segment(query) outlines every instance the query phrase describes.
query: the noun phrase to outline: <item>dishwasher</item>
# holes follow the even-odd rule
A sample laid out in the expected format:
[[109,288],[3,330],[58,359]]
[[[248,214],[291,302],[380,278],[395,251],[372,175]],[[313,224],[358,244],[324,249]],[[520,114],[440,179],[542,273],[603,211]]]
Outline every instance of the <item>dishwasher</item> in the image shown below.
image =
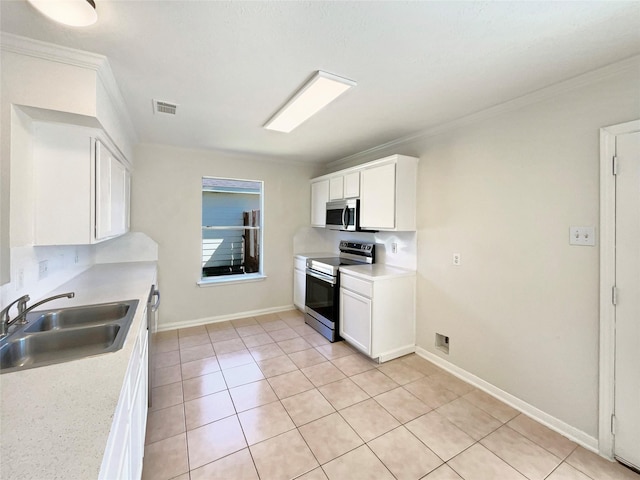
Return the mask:
[[153,358],[155,354],[155,348],[158,320],[158,308],[160,304],[160,292],[157,285],[152,285],[150,291],[147,302],[147,318],[148,340],[148,407],[152,406],[151,391],[154,382],[153,377],[154,377]]

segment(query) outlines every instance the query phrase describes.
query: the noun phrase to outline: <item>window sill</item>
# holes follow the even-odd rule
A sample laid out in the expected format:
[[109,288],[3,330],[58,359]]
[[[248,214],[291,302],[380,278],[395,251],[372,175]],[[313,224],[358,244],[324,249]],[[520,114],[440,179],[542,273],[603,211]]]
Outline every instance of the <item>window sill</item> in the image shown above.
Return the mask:
[[266,280],[267,276],[263,274],[246,274],[244,275],[240,275],[217,277],[212,277],[204,279],[199,280],[196,284],[200,287],[208,287],[220,285],[224,285],[244,283],[260,281]]

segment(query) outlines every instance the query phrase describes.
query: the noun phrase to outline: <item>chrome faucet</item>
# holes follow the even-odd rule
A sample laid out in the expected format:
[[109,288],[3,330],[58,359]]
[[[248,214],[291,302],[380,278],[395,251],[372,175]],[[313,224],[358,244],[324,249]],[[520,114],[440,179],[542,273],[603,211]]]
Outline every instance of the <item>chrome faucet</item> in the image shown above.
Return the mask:
[[[49,297],[38,302],[27,308],[27,303],[30,299],[30,295],[25,295],[19,298],[10,304],[0,312],[0,338],[7,336],[9,327],[14,324],[27,324],[26,315],[35,308],[50,301],[61,298],[72,298],[76,295],[73,291],[66,293]],[[18,314],[12,321],[9,315],[10,308],[17,303]]]

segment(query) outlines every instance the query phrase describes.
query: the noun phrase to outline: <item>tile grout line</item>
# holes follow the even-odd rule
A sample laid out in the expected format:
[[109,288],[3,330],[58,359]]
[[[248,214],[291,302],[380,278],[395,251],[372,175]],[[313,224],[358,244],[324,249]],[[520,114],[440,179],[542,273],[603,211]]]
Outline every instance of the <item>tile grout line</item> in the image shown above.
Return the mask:
[[[284,409],[295,428],[292,429],[264,440],[255,444],[258,444],[271,439],[288,432],[295,430],[300,434],[305,442],[305,444],[310,451],[323,472],[327,473],[326,472],[323,467],[318,460],[315,454],[311,449],[305,438],[300,433],[300,427],[321,419],[334,413],[338,413],[343,420],[352,428],[350,424],[346,420],[339,410],[335,409],[333,405],[320,389],[320,388],[348,379],[353,383],[352,377],[361,373],[365,373],[367,370],[355,374],[350,376],[348,375],[336,365],[333,362],[338,359],[347,357],[356,354],[360,354],[360,352],[354,351],[345,355],[329,358],[318,348],[324,345],[316,345],[310,344],[311,348],[289,352],[283,351],[283,355],[277,355],[280,356],[286,356],[289,360],[293,362],[297,369],[290,372],[285,372],[281,374],[272,376],[268,378],[265,376],[264,380],[266,380],[268,385],[271,387],[270,378],[274,378],[291,373],[296,371],[300,371],[303,375],[313,386],[313,388],[284,398],[281,398],[276,395],[278,399],[269,403],[274,403],[278,401]],[[468,402],[474,407],[482,411],[488,415],[496,420],[501,424],[492,430],[481,438],[477,440],[474,439],[474,443],[447,461],[440,458],[443,462],[438,468],[445,464],[447,465],[455,471],[456,471],[449,463],[449,462],[463,453],[473,446],[479,444],[485,448],[502,461],[503,461],[512,468],[522,474],[519,470],[512,465],[495,452],[489,449],[480,442],[496,431],[504,426],[507,426],[518,434],[521,435],[535,445],[552,455],[560,461],[556,466],[547,476],[551,474],[564,463],[572,467],[572,465],[566,462],[566,461],[575,450],[577,446],[573,449],[571,453],[564,458],[560,458],[552,452],[551,452],[534,440],[528,436],[517,431],[507,424],[519,416],[517,415],[504,422],[500,419],[493,416],[490,412],[478,405],[464,398],[468,395],[473,392],[467,392],[466,394],[460,395],[456,394],[456,398],[444,404],[437,407],[438,408],[433,408],[414,395],[414,394],[404,387],[409,384],[414,382],[410,382],[403,384],[401,384],[395,381],[391,376],[380,370],[380,365],[375,365],[371,370],[375,369],[384,375],[388,378],[395,383],[398,383],[398,386],[384,392],[379,393],[378,395],[381,395],[389,391],[393,390],[397,388],[403,388],[403,390],[411,395],[431,409],[430,411],[413,419],[408,422],[403,423],[398,419],[386,408],[376,400],[376,398],[368,393],[369,392],[364,391],[368,396],[368,398],[344,408],[345,409],[364,402],[370,399],[375,400],[377,406],[379,406],[387,413],[399,423],[399,425],[384,433],[372,439],[368,442],[364,441],[358,432],[354,431],[358,437],[364,443],[360,445],[325,463],[326,464],[349,453],[363,445],[367,445],[367,448],[373,452],[376,457],[380,460],[387,470],[389,470],[385,463],[375,454],[369,445],[370,442],[388,433],[398,429],[402,426],[406,426],[406,424],[419,418],[429,413],[433,412],[437,413],[437,409],[445,405],[461,398],[466,400]],[[312,390],[317,390],[328,403],[334,408],[334,412],[327,414],[315,419],[305,423],[301,425],[296,425],[296,424],[291,417],[291,415],[282,402],[284,399]],[[290,355],[296,353],[312,349],[324,357],[325,361],[319,363],[325,363],[326,360],[346,377],[338,379],[323,385],[317,386],[312,382],[308,375],[303,372],[302,369],[319,364],[308,365],[304,367],[300,367],[291,359]],[[232,401],[234,407],[235,417],[239,415],[236,405],[232,398],[230,394],[230,389],[227,383],[226,378],[224,374],[224,369],[220,368],[220,371],[228,394]],[[258,364],[258,360],[254,357],[252,353],[247,345],[244,341],[244,337],[238,337],[242,342],[245,346],[247,350],[252,357],[253,361],[249,363],[255,363],[258,367],[264,376],[264,373]],[[424,376],[413,381],[418,381],[423,378],[427,378],[437,374],[441,372],[434,373],[430,375],[424,373],[417,369],[405,364],[404,366],[422,374]],[[254,467],[258,473],[256,464],[247,441],[246,436],[242,427],[242,423],[239,421],[247,447],[251,455]],[[184,418],[185,430],[185,436],[187,432],[186,427],[186,402],[184,399],[184,392],[183,395],[183,402],[182,402]],[[182,379],[182,351],[179,345],[178,349],[180,360],[180,374]],[[296,331],[297,336],[290,339],[285,339],[280,341],[282,342],[298,338],[305,340],[304,336],[297,333]],[[407,429],[411,433],[413,437],[418,439],[428,450],[432,452],[432,450],[418,438],[416,437],[414,433]],[[274,341],[269,343],[275,345],[279,347],[279,342],[269,335],[269,336]],[[256,380],[237,386],[249,385],[247,384],[256,383],[264,379]],[[212,339],[209,336],[209,341],[213,349],[216,354]],[[446,387],[438,386],[438,388],[450,391]],[[156,411],[160,411],[171,407],[171,406],[160,409]],[[293,330],[294,327],[288,324],[286,325]],[[233,326],[233,327],[237,334],[237,327]],[[309,472],[305,472],[300,475],[304,475]],[[262,326],[263,324],[258,323],[256,324]],[[270,334],[266,330],[264,333]],[[178,343],[180,338],[178,335]],[[314,467],[311,471],[318,467]],[[390,472],[393,477],[394,476],[392,472]],[[428,472],[427,475],[431,473],[432,472]],[[269,321],[264,323],[270,323]],[[166,351],[161,353],[167,353]],[[277,358],[276,356],[271,358]],[[173,383],[179,383],[178,381]],[[204,395],[198,398],[206,396]],[[258,406],[253,408],[259,408]],[[227,352],[230,353],[235,353],[233,352]],[[453,424],[458,428],[457,425]],[[187,460],[188,462],[188,455]]]

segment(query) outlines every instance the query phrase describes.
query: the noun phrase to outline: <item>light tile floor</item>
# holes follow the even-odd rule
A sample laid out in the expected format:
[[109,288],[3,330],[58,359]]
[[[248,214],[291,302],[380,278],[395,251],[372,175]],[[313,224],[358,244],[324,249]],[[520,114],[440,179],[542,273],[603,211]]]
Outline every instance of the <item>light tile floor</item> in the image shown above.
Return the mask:
[[592,453],[414,354],[378,366],[343,342],[331,344],[304,323],[301,313],[292,311],[159,333],[154,362],[153,406],[148,417],[143,479],[157,480],[174,479],[274,480],[285,479],[324,480],[390,479],[467,480],[587,480],[640,479],[640,475]]

